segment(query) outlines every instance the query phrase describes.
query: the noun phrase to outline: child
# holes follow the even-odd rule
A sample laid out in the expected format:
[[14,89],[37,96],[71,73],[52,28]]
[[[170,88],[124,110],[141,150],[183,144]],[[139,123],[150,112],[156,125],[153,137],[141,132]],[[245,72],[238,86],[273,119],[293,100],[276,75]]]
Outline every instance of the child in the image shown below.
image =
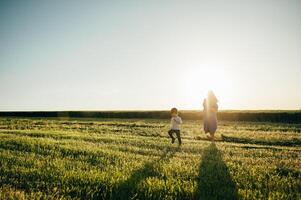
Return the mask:
[[171,128],[168,132],[168,133],[172,140],[171,143],[174,143],[175,142],[175,138],[173,137],[173,133],[176,133],[177,139],[178,137],[179,147],[182,144],[180,134],[180,129],[179,125],[182,123],[182,119],[178,116],[178,110],[176,108],[172,108],[171,111]]

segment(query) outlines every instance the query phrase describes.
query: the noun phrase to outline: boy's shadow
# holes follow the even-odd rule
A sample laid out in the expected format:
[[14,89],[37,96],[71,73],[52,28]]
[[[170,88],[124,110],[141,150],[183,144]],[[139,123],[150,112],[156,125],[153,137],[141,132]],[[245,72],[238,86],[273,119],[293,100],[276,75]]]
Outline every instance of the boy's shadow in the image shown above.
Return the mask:
[[211,145],[205,149],[203,154],[202,159],[199,170],[198,181],[199,179],[198,188],[196,194],[196,199],[234,199],[238,199],[238,195],[236,186],[230,175],[229,170],[222,158],[221,152],[219,151],[214,143],[211,143]]
[[138,199],[142,198],[143,200],[143,196],[139,198],[139,194],[141,195],[138,190],[139,190],[138,186],[140,182],[144,180],[149,177],[155,177],[160,176],[160,175],[156,169],[160,165],[165,162],[168,162],[179,149],[180,148],[174,148],[170,147],[172,148],[167,148],[158,159],[154,160],[155,161],[147,162],[142,168],[135,170],[137,171],[132,172],[131,176],[126,180],[117,185],[117,187],[113,189],[111,198],[109,199]]

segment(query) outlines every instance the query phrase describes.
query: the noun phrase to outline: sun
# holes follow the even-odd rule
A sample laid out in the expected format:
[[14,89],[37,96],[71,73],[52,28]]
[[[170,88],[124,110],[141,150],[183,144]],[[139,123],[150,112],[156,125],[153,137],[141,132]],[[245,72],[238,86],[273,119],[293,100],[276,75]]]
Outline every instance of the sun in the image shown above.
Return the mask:
[[220,102],[225,102],[228,100],[231,93],[232,81],[231,77],[224,67],[219,66],[207,65],[201,65],[198,67],[193,67],[186,69],[185,73],[183,73],[181,81],[182,81],[183,88],[182,92],[184,96],[186,107],[189,108],[195,109],[200,107],[202,101],[206,96],[208,91],[211,90],[215,93]]

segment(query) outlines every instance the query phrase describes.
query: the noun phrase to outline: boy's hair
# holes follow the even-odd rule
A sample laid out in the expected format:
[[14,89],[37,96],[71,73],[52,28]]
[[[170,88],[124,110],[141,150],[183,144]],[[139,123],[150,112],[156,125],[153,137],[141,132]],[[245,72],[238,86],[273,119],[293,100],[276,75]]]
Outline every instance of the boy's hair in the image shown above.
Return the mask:
[[171,110],[171,114],[175,113],[176,115],[178,112],[177,108],[172,108]]

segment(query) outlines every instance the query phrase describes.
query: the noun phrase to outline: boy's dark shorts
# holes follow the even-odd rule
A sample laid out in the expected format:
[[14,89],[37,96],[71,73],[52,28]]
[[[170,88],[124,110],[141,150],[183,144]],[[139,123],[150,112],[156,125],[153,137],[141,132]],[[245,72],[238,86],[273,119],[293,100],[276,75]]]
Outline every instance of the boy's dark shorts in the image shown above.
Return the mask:
[[169,136],[174,140],[173,133],[176,133],[177,138],[179,142],[180,145],[182,143],[180,134],[180,130],[176,130],[170,129],[168,132]]

